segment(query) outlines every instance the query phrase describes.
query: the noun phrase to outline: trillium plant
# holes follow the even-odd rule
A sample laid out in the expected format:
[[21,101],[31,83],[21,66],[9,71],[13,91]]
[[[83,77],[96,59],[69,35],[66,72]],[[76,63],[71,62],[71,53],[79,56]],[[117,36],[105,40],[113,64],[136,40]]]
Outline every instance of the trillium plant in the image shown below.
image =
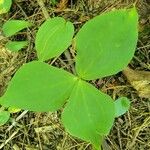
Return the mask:
[[[27,63],[20,67],[10,82],[6,91],[0,99],[0,104],[6,108],[11,107],[38,112],[44,112],[55,111],[63,107],[63,111],[61,116],[62,122],[67,132],[76,137],[91,143],[96,150],[100,150],[103,138],[108,135],[113,125],[115,118],[123,114],[128,110],[130,103],[128,99],[124,97],[121,97],[116,100],[114,100],[108,95],[102,92],[89,83],[89,81],[113,75],[124,69],[128,64],[134,55],[138,37],[138,15],[135,8],[129,9],[121,9],[108,12],[95,17],[85,23],[74,37],[74,27],[72,23],[60,17],[56,17],[46,20],[39,28],[35,40],[35,48],[37,52],[38,60]],[[75,60],[75,68],[76,74],[72,74],[60,68],[45,63],[45,61],[59,56],[72,44],[72,40],[74,41],[74,45],[77,54]],[[3,26],[3,34],[8,37],[25,28],[30,26],[31,24],[25,21],[9,20]],[[10,50],[15,51],[19,50],[28,43],[24,41],[19,42],[17,41],[10,41],[6,45]],[[8,118],[9,113],[5,111],[1,111],[0,117],[5,123]]]

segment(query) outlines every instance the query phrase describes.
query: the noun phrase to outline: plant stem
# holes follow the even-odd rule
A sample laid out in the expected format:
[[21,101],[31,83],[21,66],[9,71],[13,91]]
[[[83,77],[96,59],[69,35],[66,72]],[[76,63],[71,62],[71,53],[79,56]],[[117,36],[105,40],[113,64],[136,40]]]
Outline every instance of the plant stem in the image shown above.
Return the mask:
[[76,75],[75,67],[74,67],[73,63],[74,63],[72,59],[71,58],[70,52],[69,51],[65,51],[65,53],[64,53],[66,57],[67,58],[70,65],[72,69],[73,74]]

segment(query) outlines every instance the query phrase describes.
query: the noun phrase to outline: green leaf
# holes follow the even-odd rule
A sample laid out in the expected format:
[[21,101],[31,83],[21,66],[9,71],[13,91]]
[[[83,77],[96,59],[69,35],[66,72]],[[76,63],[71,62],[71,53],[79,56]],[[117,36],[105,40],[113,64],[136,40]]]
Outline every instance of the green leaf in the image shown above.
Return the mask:
[[42,61],[55,57],[57,57],[69,47],[72,41],[72,39],[74,32],[74,27],[72,23],[70,22],[65,21],[64,19],[59,17],[56,17],[52,19],[49,19],[42,24],[37,33],[35,43],[36,48],[39,60],[43,60]]
[[128,111],[130,107],[130,103],[129,99],[125,97],[122,97],[118,99],[114,102],[115,106],[115,116],[118,117],[122,115]]
[[17,72],[11,81],[6,92],[2,98],[1,99],[1,104],[7,107],[11,106],[12,107],[28,110],[41,112],[52,111],[56,110],[62,107],[62,106],[65,102],[69,96],[75,83],[76,79],[73,75],[61,69],[56,68],[42,62],[33,61],[33,62],[23,65]]
[[100,139],[101,139],[103,135],[107,135],[109,132],[113,124],[115,116],[114,102],[113,101],[109,96],[101,92],[91,85],[81,80],[79,80],[73,90],[66,106],[63,112],[62,117],[62,121],[67,130],[71,135],[75,136],[92,143],[95,147],[99,147],[100,145]]
[[9,119],[10,117],[10,113],[6,111],[1,111],[0,114],[0,126],[4,125]]
[[32,24],[27,21],[21,20],[10,20],[5,23],[4,24],[2,28],[3,32],[6,37],[9,37],[16,34],[18,32],[24,29],[25,28],[30,27]]
[[20,50],[28,45],[28,42],[26,41],[8,41],[10,42],[6,43],[6,45],[5,45],[7,49],[13,52],[16,52]]
[[51,5],[56,5],[58,0],[51,0],[49,1],[53,4]]
[[12,0],[0,0],[0,14],[7,13],[9,10],[12,4]]
[[128,10],[124,9],[118,10],[116,10],[106,13],[96,17],[89,21],[84,25],[83,26],[78,33],[75,40],[76,44],[77,55],[76,62],[76,70],[79,76],[84,79],[89,80],[91,80],[107,76],[112,75],[117,73],[125,68],[132,58],[134,54],[137,42],[138,36],[138,16],[135,8],[132,9]]
[[11,113],[16,113],[21,111],[21,109],[15,108],[10,106],[8,109],[8,112]]

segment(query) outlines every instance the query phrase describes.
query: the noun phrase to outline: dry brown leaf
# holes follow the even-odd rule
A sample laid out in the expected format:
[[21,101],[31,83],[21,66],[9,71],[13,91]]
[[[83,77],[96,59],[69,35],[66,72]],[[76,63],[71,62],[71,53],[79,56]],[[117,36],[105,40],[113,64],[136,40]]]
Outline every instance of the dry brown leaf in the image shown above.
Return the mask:
[[128,80],[134,88],[135,89],[138,91],[140,97],[146,98],[150,98],[150,71],[140,71],[132,70],[131,68],[127,67],[124,71],[123,69],[123,73],[127,78]]

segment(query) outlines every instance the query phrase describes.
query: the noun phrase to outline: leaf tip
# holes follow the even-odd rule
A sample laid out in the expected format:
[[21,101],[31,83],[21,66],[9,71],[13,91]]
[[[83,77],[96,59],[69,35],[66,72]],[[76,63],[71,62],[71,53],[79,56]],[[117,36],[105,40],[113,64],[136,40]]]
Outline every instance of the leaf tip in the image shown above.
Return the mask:
[[124,114],[128,111],[130,107],[130,103],[131,103],[129,99],[125,97],[122,97],[118,99],[114,102],[115,104],[115,116],[118,117]]

